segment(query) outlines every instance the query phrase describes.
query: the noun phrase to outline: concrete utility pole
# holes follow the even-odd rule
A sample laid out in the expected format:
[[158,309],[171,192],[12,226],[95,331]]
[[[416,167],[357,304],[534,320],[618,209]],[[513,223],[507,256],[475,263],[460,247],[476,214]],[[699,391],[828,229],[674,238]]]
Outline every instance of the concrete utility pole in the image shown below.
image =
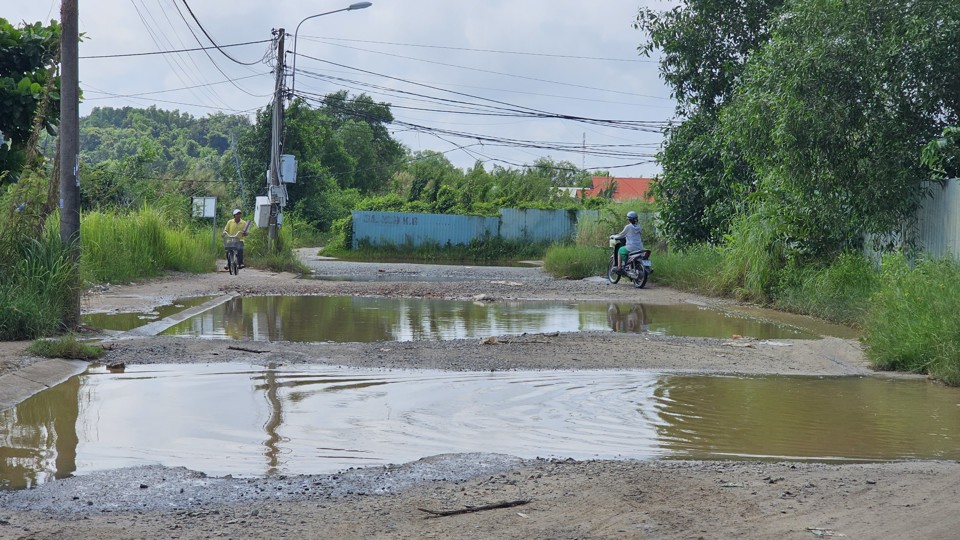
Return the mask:
[[276,248],[277,224],[279,209],[278,198],[274,190],[280,186],[279,168],[283,127],[284,103],[285,99],[284,84],[285,52],[284,48],[285,30],[281,27],[278,31],[278,39],[276,73],[276,79],[273,108],[271,145],[269,175],[269,183],[271,188],[270,197],[270,210],[268,234],[268,251],[272,251]]
[[[61,0],[61,42],[60,46],[61,82],[60,117],[59,135],[60,139],[60,158],[61,162],[59,167],[61,239],[62,243],[68,247],[76,277],[79,281],[80,235],[79,144],[79,91],[78,46],[79,42],[78,23],[78,0]],[[63,322],[67,328],[74,328],[79,324],[80,314],[80,289],[77,282],[70,292],[71,300]]]

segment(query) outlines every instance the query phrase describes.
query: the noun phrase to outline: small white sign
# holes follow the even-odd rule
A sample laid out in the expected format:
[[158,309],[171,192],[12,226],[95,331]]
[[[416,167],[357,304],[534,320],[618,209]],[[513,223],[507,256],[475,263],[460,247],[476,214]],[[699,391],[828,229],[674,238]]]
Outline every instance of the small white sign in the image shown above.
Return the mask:
[[216,197],[195,197],[192,199],[193,203],[193,216],[203,218],[215,218]]

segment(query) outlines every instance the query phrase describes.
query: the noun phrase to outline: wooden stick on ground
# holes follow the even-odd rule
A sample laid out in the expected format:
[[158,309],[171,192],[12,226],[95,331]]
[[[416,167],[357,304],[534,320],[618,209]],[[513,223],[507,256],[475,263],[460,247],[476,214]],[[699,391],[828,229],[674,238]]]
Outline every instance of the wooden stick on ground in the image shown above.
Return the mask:
[[521,500],[507,501],[474,507],[467,507],[459,510],[443,511],[437,511],[421,508],[417,509],[432,515],[426,517],[427,519],[431,518],[451,516],[496,509],[509,508],[524,505],[529,503],[532,499],[519,499]]
[[261,353],[266,353],[270,351],[259,350],[256,350],[239,347],[233,346],[226,347],[230,350],[235,350],[240,351],[260,354]]

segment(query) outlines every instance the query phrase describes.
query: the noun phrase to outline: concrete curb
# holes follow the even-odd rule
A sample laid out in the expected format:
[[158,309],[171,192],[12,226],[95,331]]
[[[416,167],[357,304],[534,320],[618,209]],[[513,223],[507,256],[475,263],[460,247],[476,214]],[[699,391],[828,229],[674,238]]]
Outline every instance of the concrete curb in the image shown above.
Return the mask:
[[158,321],[153,322],[128,331],[120,335],[119,339],[136,337],[155,336],[182,321],[223,304],[239,296],[237,293],[230,293],[218,297],[202,304],[185,310]]
[[12,408],[33,395],[63,382],[70,378],[83,372],[90,366],[89,362],[53,359],[42,361],[26,367],[15,372],[0,376],[0,411]]

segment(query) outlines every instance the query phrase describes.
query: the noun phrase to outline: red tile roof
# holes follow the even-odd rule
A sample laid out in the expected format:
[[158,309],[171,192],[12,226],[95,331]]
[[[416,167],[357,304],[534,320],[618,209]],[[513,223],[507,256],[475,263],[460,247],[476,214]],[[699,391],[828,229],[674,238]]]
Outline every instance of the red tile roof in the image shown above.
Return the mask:
[[611,181],[616,182],[616,190],[613,196],[613,200],[621,201],[623,200],[642,199],[653,203],[653,197],[651,185],[654,180],[651,178],[622,178],[600,177],[592,177],[593,187],[582,191],[580,196],[585,198],[598,196],[601,192],[609,187]]

